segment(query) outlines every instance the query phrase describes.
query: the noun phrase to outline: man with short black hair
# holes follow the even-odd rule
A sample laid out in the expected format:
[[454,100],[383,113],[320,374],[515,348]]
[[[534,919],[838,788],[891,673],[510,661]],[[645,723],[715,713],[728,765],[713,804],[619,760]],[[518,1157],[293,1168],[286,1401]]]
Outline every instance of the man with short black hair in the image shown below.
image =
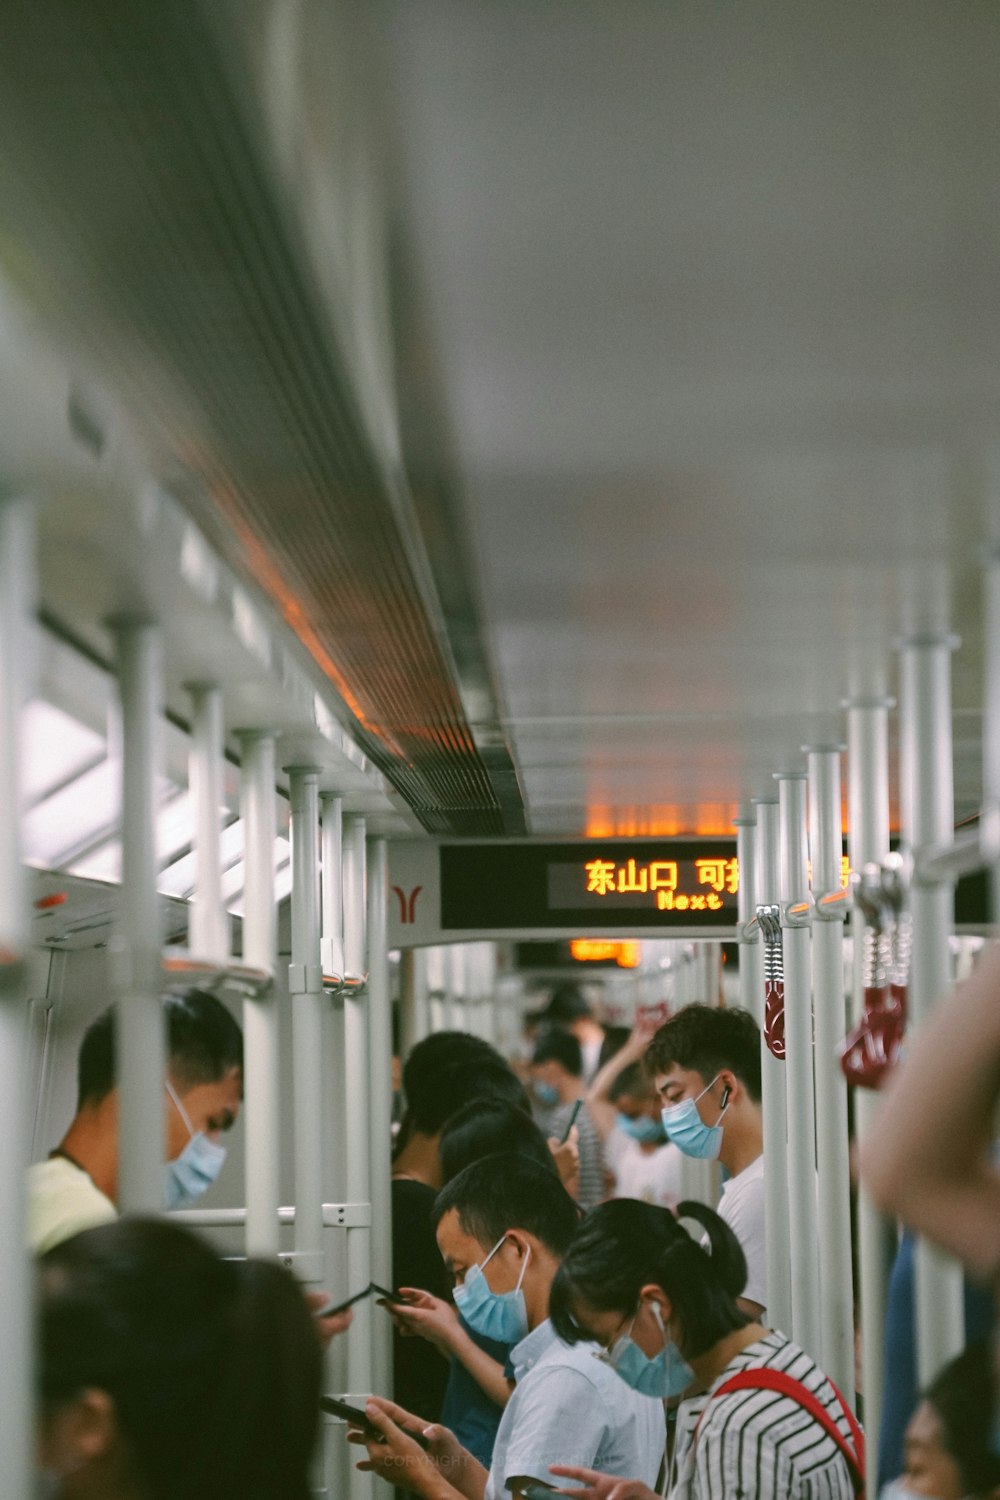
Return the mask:
[[[242,1100],[243,1039],[240,1027],[225,1006],[208,992],[193,990],[164,998],[168,1064],[164,1087],[166,1141],[165,1206],[181,1207],[196,1200],[218,1175],[226,1153],[218,1138],[235,1124]],[[82,1230],[117,1217],[119,1150],[119,1115],[114,1006],[95,1020],[85,1033],[78,1059],[78,1110],[63,1139],[45,1162],[33,1164],[28,1170],[27,1193],[28,1240],[32,1249],[39,1254]]]
[[[437,1032],[418,1043],[407,1057],[402,1074],[405,1109],[392,1174],[393,1285],[421,1289],[446,1300],[450,1294],[450,1282],[435,1241],[431,1216],[437,1190],[442,1186],[440,1139],[446,1121],[472,1099],[493,1098],[530,1112],[530,1102],[524,1087],[503,1057],[484,1040],[463,1032]],[[448,1380],[449,1368],[446,1356],[425,1339],[412,1337],[397,1325],[394,1336],[394,1391],[396,1402],[431,1422],[438,1419]]]
[[[548,1318],[549,1295],[556,1271],[576,1229],[579,1210],[550,1172],[527,1157],[507,1153],[485,1158],[461,1171],[438,1195],[434,1211],[439,1249],[455,1282],[455,1301],[471,1327],[513,1343],[511,1358],[516,1384],[500,1422],[489,1471],[475,1461],[445,1428],[429,1427],[399,1406],[378,1399],[368,1403],[367,1414],[386,1441],[368,1444],[369,1464],[393,1483],[431,1500],[502,1500],[506,1493],[522,1494],[526,1486],[551,1483],[549,1465],[567,1462],[654,1484],[663,1454],[665,1431],[662,1403],[633,1390],[598,1358],[595,1344],[566,1345],[557,1337]],[[431,1449],[425,1454],[406,1432],[424,1432]]]
[[694,1004],[682,1009],[655,1032],[643,1059],[647,1072],[652,1076],[663,1106],[662,1120],[668,1136],[685,1154],[702,1159],[719,1159],[729,1174],[718,1205],[719,1215],[731,1226],[745,1252],[748,1274],[744,1296],[738,1299],[742,1309],[757,1320],[765,1315],[767,1299],[760,1030],[747,1010]]
[[545,1117],[545,1133],[561,1141],[573,1121],[578,1131],[579,1165],[577,1197],[581,1207],[588,1210],[604,1199],[606,1188],[604,1158],[601,1140],[585,1101],[576,1111],[576,1102],[585,1100],[586,1089],[580,1044],[573,1034],[557,1029],[544,1032],[536,1044],[532,1062],[532,1077],[536,1095],[549,1112]]

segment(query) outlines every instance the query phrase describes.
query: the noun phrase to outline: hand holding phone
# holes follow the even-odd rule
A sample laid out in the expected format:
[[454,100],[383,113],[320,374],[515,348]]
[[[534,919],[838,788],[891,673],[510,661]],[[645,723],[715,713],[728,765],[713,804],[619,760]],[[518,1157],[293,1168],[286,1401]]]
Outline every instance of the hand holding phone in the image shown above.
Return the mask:
[[577,1099],[574,1105],[566,1128],[561,1140],[560,1144],[565,1144],[576,1121],[584,1102],[583,1097]]
[[[385,1435],[369,1418],[364,1410],[331,1396],[320,1396],[320,1409],[343,1419],[349,1426],[360,1430],[366,1441],[381,1443],[386,1441]],[[414,1431],[404,1427],[402,1431],[425,1451],[429,1448],[429,1444],[422,1432]]]

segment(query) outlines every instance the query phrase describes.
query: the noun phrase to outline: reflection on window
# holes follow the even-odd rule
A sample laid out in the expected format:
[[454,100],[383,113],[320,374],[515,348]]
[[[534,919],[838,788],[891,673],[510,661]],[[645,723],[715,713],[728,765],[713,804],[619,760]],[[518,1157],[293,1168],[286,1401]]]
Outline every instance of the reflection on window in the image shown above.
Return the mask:
[[100,761],[106,752],[104,738],[52,705],[40,700],[34,700],[27,705],[22,720],[22,788],[26,803],[30,806]]

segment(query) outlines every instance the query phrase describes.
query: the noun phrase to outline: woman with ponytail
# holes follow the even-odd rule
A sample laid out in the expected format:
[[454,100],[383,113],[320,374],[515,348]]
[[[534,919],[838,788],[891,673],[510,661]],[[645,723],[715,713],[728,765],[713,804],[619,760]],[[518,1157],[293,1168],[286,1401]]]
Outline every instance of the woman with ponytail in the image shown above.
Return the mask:
[[[570,1343],[594,1339],[603,1346],[603,1357],[633,1389],[662,1399],[682,1397],[664,1491],[673,1500],[851,1500],[863,1490],[863,1443],[857,1425],[834,1386],[806,1353],[779,1332],[769,1332],[742,1312],[737,1302],[746,1282],[746,1260],[734,1233],[718,1215],[699,1203],[683,1202],[675,1214],[657,1206],[621,1199],[600,1205],[584,1220],[556,1274],[549,1313],[559,1337]],[[570,1466],[553,1466],[552,1474],[584,1486],[567,1491],[579,1500],[656,1500],[645,1485]]]
[[59,1244],[38,1261],[39,1494],[57,1500],[309,1500],[309,1462],[318,1426],[322,1353],[315,1322],[293,1277],[276,1264],[265,1260],[224,1261],[202,1240],[168,1221],[127,1218],[83,1232]]

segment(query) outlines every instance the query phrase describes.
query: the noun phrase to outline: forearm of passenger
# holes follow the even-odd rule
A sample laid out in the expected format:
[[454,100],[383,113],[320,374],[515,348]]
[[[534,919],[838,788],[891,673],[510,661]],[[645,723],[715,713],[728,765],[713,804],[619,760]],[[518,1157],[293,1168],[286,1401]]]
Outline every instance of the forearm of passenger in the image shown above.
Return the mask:
[[506,1406],[511,1393],[511,1385],[504,1373],[503,1366],[477,1345],[460,1326],[452,1345],[453,1352],[488,1397],[502,1408]]
[[985,957],[973,977],[940,1006],[916,1038],[861,1149],[861,1175],[877,1205],[956,1252],[976,1274],[990,1274],[1000,1263],[1000,1182],[990,1162],[994,1120],[1000,1089],[1000,948]]

